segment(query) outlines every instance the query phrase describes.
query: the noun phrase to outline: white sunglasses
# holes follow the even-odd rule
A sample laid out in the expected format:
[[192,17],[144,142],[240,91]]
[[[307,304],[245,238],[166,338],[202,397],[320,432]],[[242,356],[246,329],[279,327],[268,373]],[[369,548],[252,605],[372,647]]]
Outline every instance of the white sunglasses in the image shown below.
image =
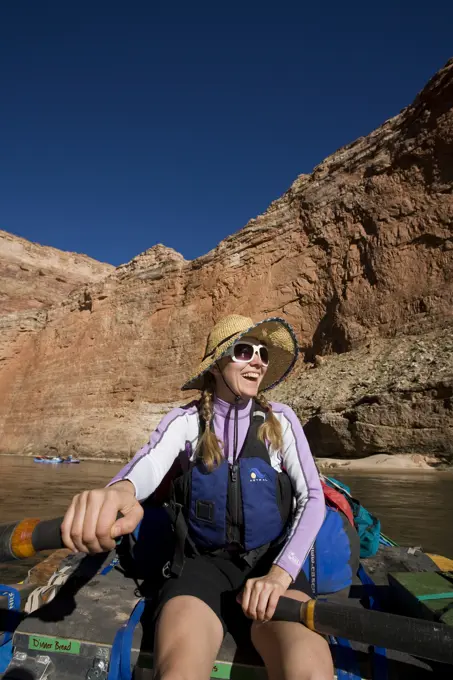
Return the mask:
[[229,349],[226,354],[226,356],[230,356],[234,362],[244,363],[248,363],[253,360],[254,356],[258,355],[263,365],[268,367],[269,361],[269,354],[268,349],[265,345],[252,343],[252,342],[238,340]]

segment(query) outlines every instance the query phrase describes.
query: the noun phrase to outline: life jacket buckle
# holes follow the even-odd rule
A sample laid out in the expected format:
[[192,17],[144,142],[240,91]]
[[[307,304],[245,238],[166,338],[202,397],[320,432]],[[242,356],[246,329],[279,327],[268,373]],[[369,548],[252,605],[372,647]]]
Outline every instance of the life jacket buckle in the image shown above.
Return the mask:
[[169,561],[167,561],[163,567],[162,570],[162,574],[165,579],[167,579],[171,578],[171,562]]

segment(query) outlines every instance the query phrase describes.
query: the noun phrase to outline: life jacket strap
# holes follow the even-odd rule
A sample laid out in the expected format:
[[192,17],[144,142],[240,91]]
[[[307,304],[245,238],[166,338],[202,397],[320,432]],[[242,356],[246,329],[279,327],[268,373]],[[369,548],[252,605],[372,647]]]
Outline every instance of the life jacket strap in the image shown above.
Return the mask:
[[196,556],[199,552],[195,544],[188,534],[188,526],[184,514],[182,504],[174,503],[165,506],[170,516],[175,534],[175,546],[173,558],[171,562],[170,569],[170,574],[179,577],[182,573],[185,562],[185,556],[186,546],[188,545]]
[[[182,505],[174,503],[165,506],[172,522],[175,535],[175,546],[173,558],[170,565],[170,574],[176,577],[181,576],[184,567],[187,547],[188,545],[194,555],[198,555],[202,554],[196,546],[194,542],[189,535],[188,530],[188,526],[184,514]],[[236,553],[241,559],[252,569],[257,563],[266,553],[273,544],[269,543],[246,552]],[[221,554],[233,558],[234,554],[224,549],[219,549],[212,551],[207,551],[203,554],[219,555]]]
[[267,552],[271,545],[272,544],[268,543],[267,544],[251,550],[245,553],[241,553],[240,556],[247,564],[249,567],[253,568],[257,563],[262,556]]

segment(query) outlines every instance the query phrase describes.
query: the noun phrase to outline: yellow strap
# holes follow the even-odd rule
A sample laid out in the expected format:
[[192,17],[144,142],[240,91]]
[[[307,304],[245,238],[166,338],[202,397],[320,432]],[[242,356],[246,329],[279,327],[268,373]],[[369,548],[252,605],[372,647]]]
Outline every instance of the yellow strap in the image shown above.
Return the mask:
[[434,554],[426,553],[429,558],[433,561],[440,570],[445,571],[453,571],[453,559],[448,558],[440,555]]
[[314,616],[315,610],[316,600],[312,599],[306,603],[304,622],[305,624],[310,630],[315,631]]

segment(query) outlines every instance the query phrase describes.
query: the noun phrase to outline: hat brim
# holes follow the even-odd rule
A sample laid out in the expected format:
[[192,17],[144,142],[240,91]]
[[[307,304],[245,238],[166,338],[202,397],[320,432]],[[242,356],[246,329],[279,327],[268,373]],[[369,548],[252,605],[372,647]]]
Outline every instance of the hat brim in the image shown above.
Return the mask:
[[208,357],[202,361],[196,373],[184,383],[181,390],[202,390],[204,386],[204,379],[207,372],[221,359],[225,356],[232,345],[239,339],[249,335],[266,344],[269,352],[269,364],[265,375],[260,385],[260,392],[266,391],[274,387],[288,376],[297,361],[299,350],[296,336],[293,329],[284,319],[277,317],[271,317],[255,324],[231,336],[223,343]]

